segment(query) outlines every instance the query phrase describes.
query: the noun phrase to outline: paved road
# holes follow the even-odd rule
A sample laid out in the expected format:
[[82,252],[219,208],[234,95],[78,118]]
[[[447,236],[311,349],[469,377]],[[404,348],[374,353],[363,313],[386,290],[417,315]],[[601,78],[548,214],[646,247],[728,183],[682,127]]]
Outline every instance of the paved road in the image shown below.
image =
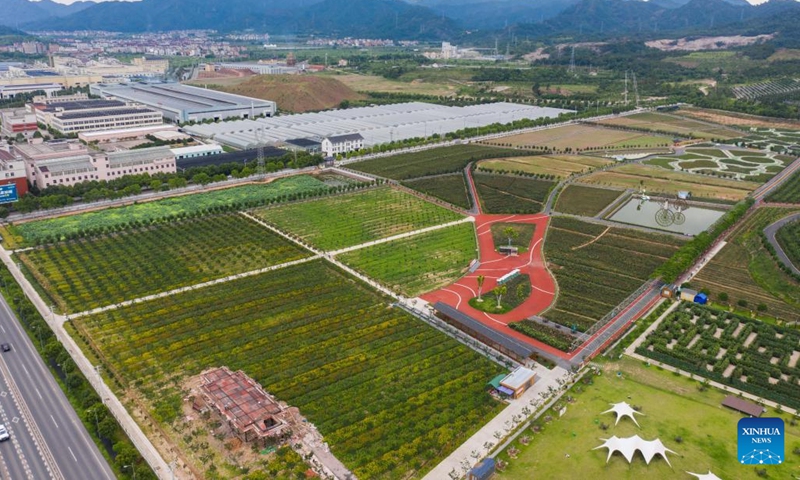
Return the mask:
[[0,444],[0,479],[59,479],[112,480],[115,476],[47,368],[4,299],[0,299],[0,340],[12,344],[12,351],[0,355],[0,420],[10,429],[12,440]]
[[792,263],[791,259],[787,255],[776,239],[776,234],[780,228],[789,223],[800,220],[800,213],[795,213],[779,220],[765,228],[763,233],[766,235],[767,239],[774,248],[778,257],[783,264],[792,270],[795,274],[800,275],[800,269]]

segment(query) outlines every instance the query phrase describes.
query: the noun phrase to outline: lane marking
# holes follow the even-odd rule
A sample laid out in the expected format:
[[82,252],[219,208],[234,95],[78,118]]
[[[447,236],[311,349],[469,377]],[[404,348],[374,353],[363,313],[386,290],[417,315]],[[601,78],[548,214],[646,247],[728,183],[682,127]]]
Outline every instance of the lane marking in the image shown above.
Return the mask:
[[56,428],[60,428],[59,427],[52,414],[50,416],[52,421],[56,427]]
[[68,449],[71,455],[75,461],[76,462],[78,461],[76,457],[71,448],[71,447],[68,446]]
[[34,387],[38,396],[39,396],[40,400],[43,400],[43,397],[38,389],[39,388]]

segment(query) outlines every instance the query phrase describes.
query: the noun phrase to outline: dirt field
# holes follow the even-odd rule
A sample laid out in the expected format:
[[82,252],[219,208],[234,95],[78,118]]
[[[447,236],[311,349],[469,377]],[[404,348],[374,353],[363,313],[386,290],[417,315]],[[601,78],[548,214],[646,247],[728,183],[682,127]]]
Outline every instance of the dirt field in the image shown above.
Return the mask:
[[777,128],[800,129],[800,122],[783,119],[771,119],[739,113],[710,110],[691,108],[684,108],[675,113],[679,115],[703,120],[723,125]]
[[718,50],[744,46],[773,39],[774,35],[761,35],[749,37],[738,35],[733,36],[723,36],[694,38],[668,39],[653,40],[644,43],[649,47],[664,51],[697,51]]
[[725,139],[736,138],[742,135],[739,132],[722,127],[717,127],[689,119],[681,118],[677,118],[673,116],[656,113],[642,113],[628,116],[609,119],[600,122],[604,124],[653,130],[672,132],[678,135],[689,135],[708,139],[717,138]]
[[613,160],[606,158],[589,156],[567,155],[548,155],[544,156],[518,157],[503,159],[497,159],[487,160],[479,163],[479,168],[495,171],[501,170],[510,171],[520,171],[542,175],[554,175],[561,178],[567,178],[570,174],[584,172],[590,168],[594,168],[609,164]]
[[639,189],[642,185],[646,188],[648,193],[660,193],[673,194],[685,190],[690,191],[693,197],[700,199],[707,198],[731,201],[739,201],[760,185],[753,182],[722,179],[710,176],[699,175],[665,170],[654,166],[635,164],[629,164],[607,171],[594,173],[577,181],[589,185],[610,186],[610,187]]
[[333,77],[310,75],[257,75],[243,78],[232,78],[200,80],[191,83],[208,83],[210,87],[227,92],[247,96],[275,101],[281,110],[296,113],[322,110],[336,107],[344,100],[350,101],[365,98]]
[[447,84],[426,82],[421,80],[416,80],[409,82],[404,82],[389,80],[382,77],[367,75],[348,74],[344,75],[336,75],[332,77],[341,82],[356,92],[387,92],[398,93],[398,92],[430,95],[447,96],[454,95],[457,90],[457,86]]
[[627,132],[581,125],[572,125],[563,127],[549,129],[505,137],[492,141],[492,143],[510,144],[514,146],[523,146],[527,147],[540,146],[547,147],[556,151],[593,149],[612,149],[664,147],[672,143],[670,138],[633,132]]

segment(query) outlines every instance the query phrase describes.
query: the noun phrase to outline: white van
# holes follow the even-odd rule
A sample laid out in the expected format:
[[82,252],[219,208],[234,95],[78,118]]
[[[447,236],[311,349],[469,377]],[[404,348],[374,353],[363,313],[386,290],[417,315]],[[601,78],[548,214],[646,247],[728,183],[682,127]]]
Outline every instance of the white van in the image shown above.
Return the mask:
[[3,424],[0,424],[0,441],[5,441],[10,439],[10,436],[6,428]]

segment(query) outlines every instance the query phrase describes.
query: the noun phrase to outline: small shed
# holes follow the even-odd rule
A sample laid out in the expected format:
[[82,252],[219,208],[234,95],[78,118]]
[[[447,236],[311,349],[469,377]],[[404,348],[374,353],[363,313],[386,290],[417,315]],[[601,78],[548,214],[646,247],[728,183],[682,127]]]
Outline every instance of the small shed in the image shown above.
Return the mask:
[[722,404],[724,406],[748,415],[752,417],[759,417],[764,411],[763,407],[744,400],[735,396],[728,395],[723,401]]
[[535,373],[533,370],[520,366],[515,369],[500,382],[501,387],[499,390],[515,399],[520,397],[527,389],[535,383]]
[[488,480],[494,475],[495,471],[495,460],[492,458],[486,458],[477,464],[471,469],[467,475],[467,480]]
[[698,294],[698,292],[694,290],[686,288],[684,288],[680,290],[680,299],[686,301],[690,302],[694,302],[695,298]]
[[669,284],[662,286],[661,292],[661,296],[665,298],[673,298],[677,296],[677,288],[673,285]]

